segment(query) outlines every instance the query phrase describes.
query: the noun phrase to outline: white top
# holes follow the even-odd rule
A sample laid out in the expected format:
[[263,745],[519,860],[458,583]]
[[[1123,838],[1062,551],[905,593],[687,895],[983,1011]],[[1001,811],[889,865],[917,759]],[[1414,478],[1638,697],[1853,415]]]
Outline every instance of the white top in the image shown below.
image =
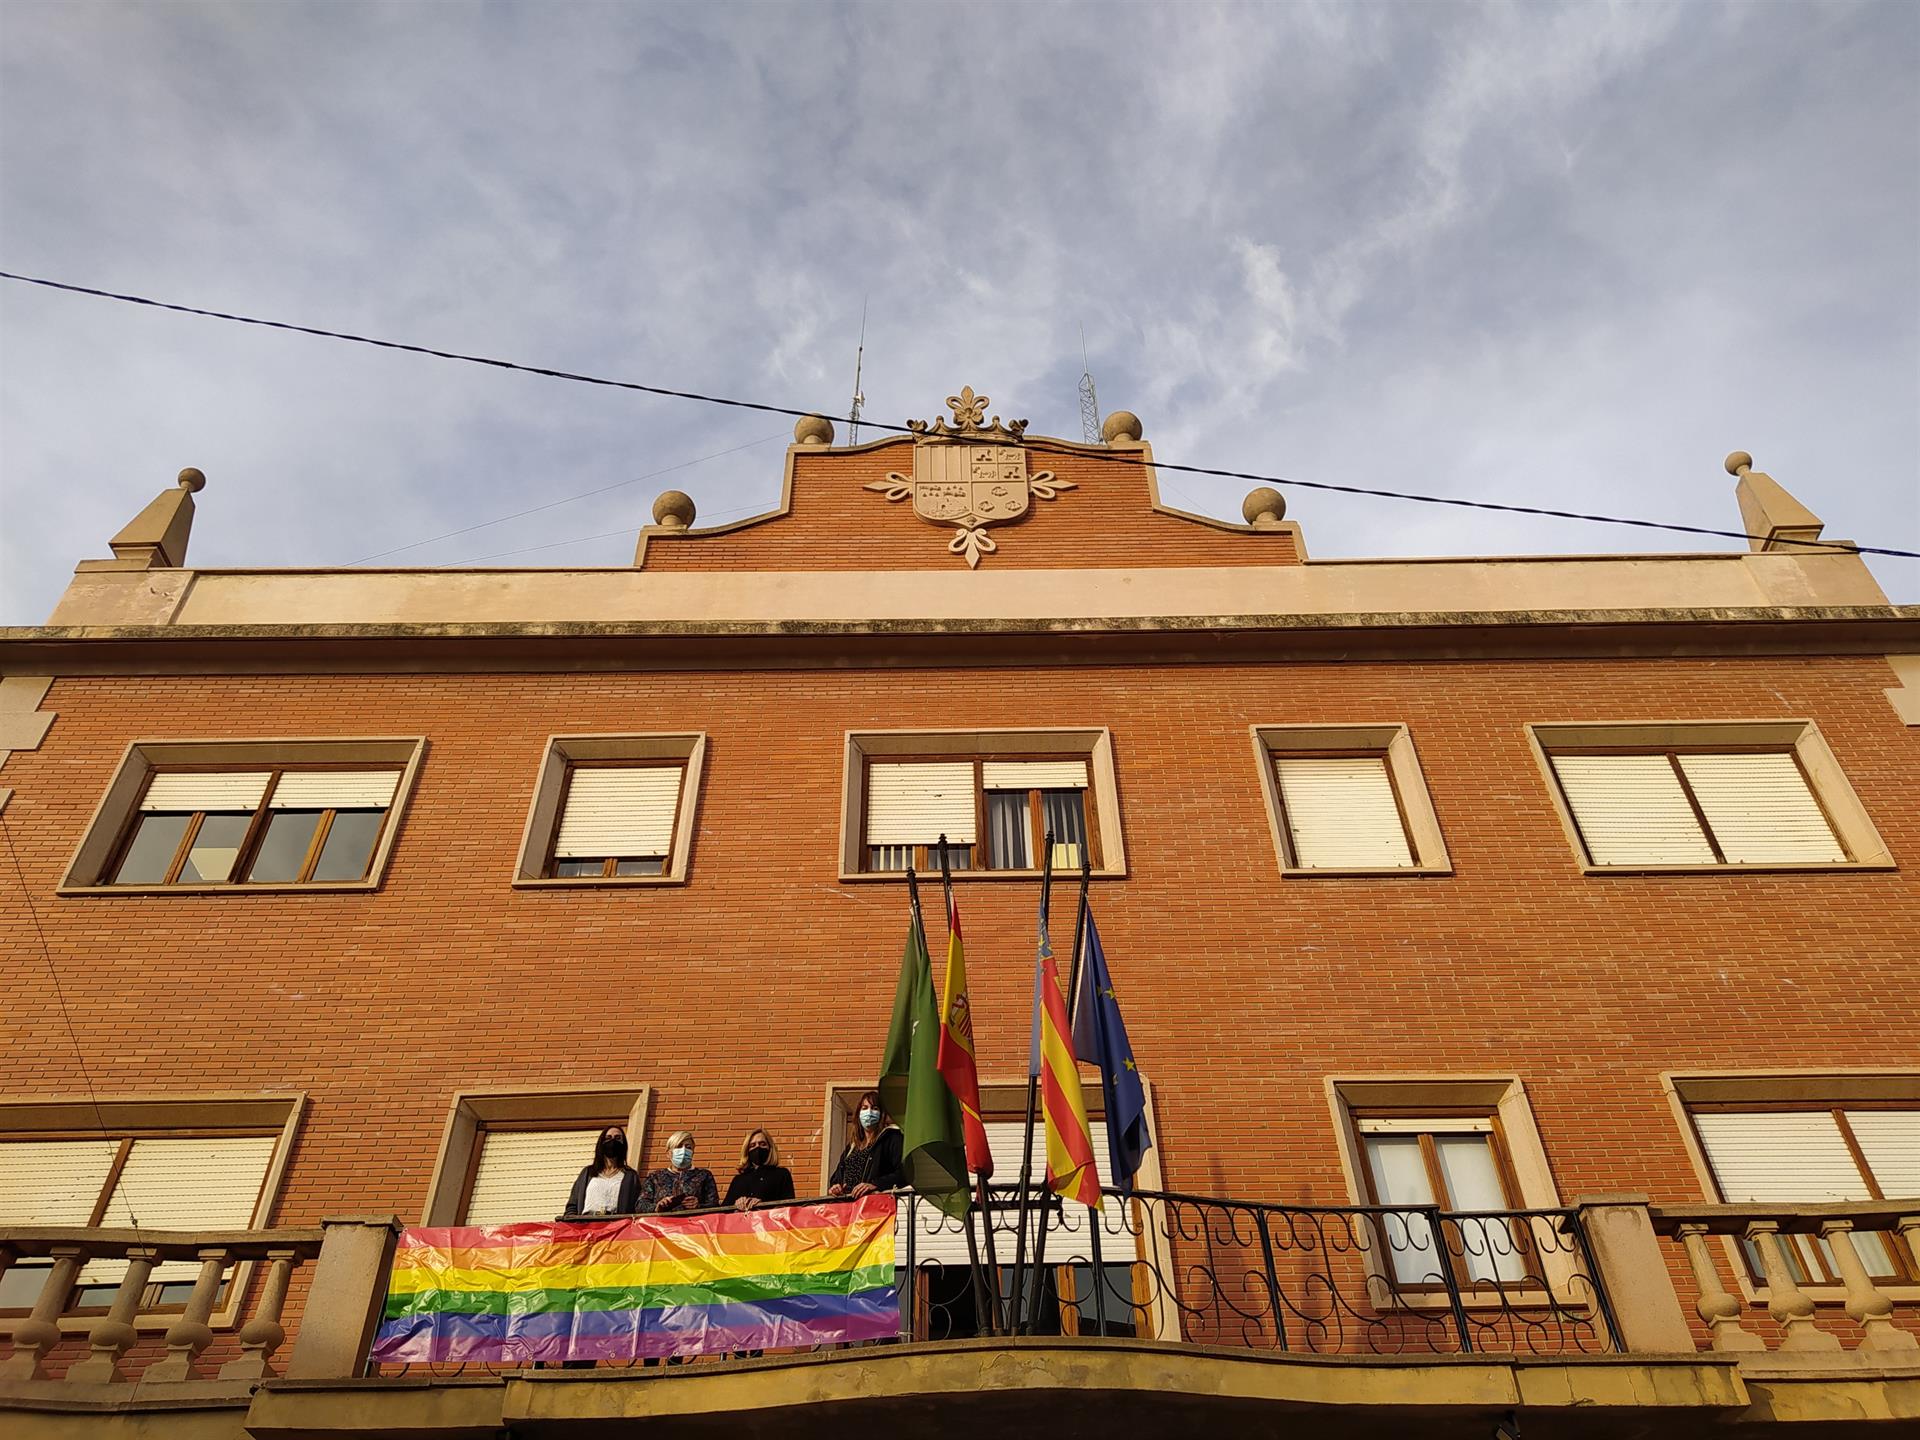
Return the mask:
[[585,1194],[583,1213],[611,1213],[618,1205],[619,1193],[624,1176],[620,1171],[610,1175],[595,1175],[589,1179]]

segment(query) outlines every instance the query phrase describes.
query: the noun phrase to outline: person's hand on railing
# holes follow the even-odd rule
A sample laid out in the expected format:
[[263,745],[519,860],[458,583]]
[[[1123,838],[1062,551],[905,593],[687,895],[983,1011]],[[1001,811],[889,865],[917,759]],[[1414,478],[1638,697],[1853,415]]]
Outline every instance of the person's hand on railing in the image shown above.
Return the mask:
[[869,1182],[861,1182],[853,1187],[851,1194],[853,1198],[859,1198],[876,1192],[877,1187]]
[[758,1208],[761,1202],[757,1198],[750,1196],[741,1196],[735,1202],[734,1208],[739,1211],[746,1211]]

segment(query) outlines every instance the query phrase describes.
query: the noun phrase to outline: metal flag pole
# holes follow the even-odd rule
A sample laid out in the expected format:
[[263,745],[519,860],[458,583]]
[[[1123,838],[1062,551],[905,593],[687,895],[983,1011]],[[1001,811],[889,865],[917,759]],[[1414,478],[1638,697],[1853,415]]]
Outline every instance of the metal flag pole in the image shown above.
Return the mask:
[[[1074,993],[1076,988],[1089,905],[1090,875],[1090,849],[1082,841],[1082,872],[1076,916],[1074,946],[1070,970],[1072,977],[1067,990],[1066,1001],[1070,1028]],[[1051,1206],[1052,1198],[1050,1194],[1044,1197],[1044,1206],[1034,1252],[1034,1270],[1035,1278],[1029,1334],[1037,1329],[1044,1293],[1046,1225],[1044,1218]],[[1097,1226],[1098,1217],[1089,1212],[1089,1224]]]
[[[1034,998],[1035,1004],[1029,1066],[1022,1162],[1018,1177],[1019,1193],[1015,1266],[1008,1309],[1010,1330],[1018,1334],[1025,1286],[1025,1265],[1031,1185],[1030,1178],[1039,1084],[1038,1028],[1040,1021],[1038,1009],[1040,967],[1036,954]],[[1040,912],[1043,923],[1049,912],[1052,877],[1053,833],[1049,830],[1044,836],[1041,903]]]
[[[990,1334],[998,1334],[997,1298],[998,1294],[997,1264],[994,1264],[993,1288],[994,1302],[991,1306],[988,1301],[989,1290],[971,1214],[961,1217],[967,1241],[977,1321]],[[952,947],[954,912],[950,858],[946,833],[939,835],[939,855],[948,934],[949,955]],[[983,1177],[976,1177],[977,1190],[975,1199],[986,1227],[986,1240],[990,1265],[992,1260],[991,1216]],[[945,998],[950,1011],[952,997],[948,994]],[[963,1127],[963,1165],[965,1150],[965,1136]]]

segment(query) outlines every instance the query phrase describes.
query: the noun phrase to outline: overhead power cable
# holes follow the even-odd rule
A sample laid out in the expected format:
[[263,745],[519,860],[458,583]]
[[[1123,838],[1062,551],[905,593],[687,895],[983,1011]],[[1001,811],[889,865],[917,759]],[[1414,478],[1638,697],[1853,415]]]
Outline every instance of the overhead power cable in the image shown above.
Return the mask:
[[[537,375],[567,381],[800,418],[829,414],[827,409],[801,409],[550,368],[168,302],[0,270],[0,279],[159,309]],[[1836,548],[1826,541],[1759,536],[1748,532],[1613,515],[1427,494],[1173,463],[1161,459],[1077,449],[1035,440],[1026,442],[1031,448],[1048,449],[1103,463],[1130,464],[1183,473],[1387,499],[1756,542],[1793,545],[1820,551]],[[1920,550],[1859,545],[1847,547],[1859,553],[1920,560]],[[908,434],[911,427],[863,418],[864,427]]]

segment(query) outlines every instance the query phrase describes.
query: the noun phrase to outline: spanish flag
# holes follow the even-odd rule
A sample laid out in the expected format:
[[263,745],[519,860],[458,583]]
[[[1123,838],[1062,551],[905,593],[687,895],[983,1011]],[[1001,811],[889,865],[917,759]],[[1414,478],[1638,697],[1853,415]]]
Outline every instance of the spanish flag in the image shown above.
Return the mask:
[[950,895],[948,902],[949,943],[940,1019],[937,1066],[958,1101],[962,1114],[966,1158],[969,1169],[981,1177],[990,1177],[994,1167],[981,1111],[962,931],[956,904]]
[[1039,924],[1039,945],[1035,976],[1033,1041],[1030,1050],[1030,1076],[1037,1076],[1045,1125],[1048,1184],[1054,1192],[1094,1208],[1100,1207],[1100,1189],[1091,1143],[1084,1099],[1071,1039],[1064,996],[1043,910]]

